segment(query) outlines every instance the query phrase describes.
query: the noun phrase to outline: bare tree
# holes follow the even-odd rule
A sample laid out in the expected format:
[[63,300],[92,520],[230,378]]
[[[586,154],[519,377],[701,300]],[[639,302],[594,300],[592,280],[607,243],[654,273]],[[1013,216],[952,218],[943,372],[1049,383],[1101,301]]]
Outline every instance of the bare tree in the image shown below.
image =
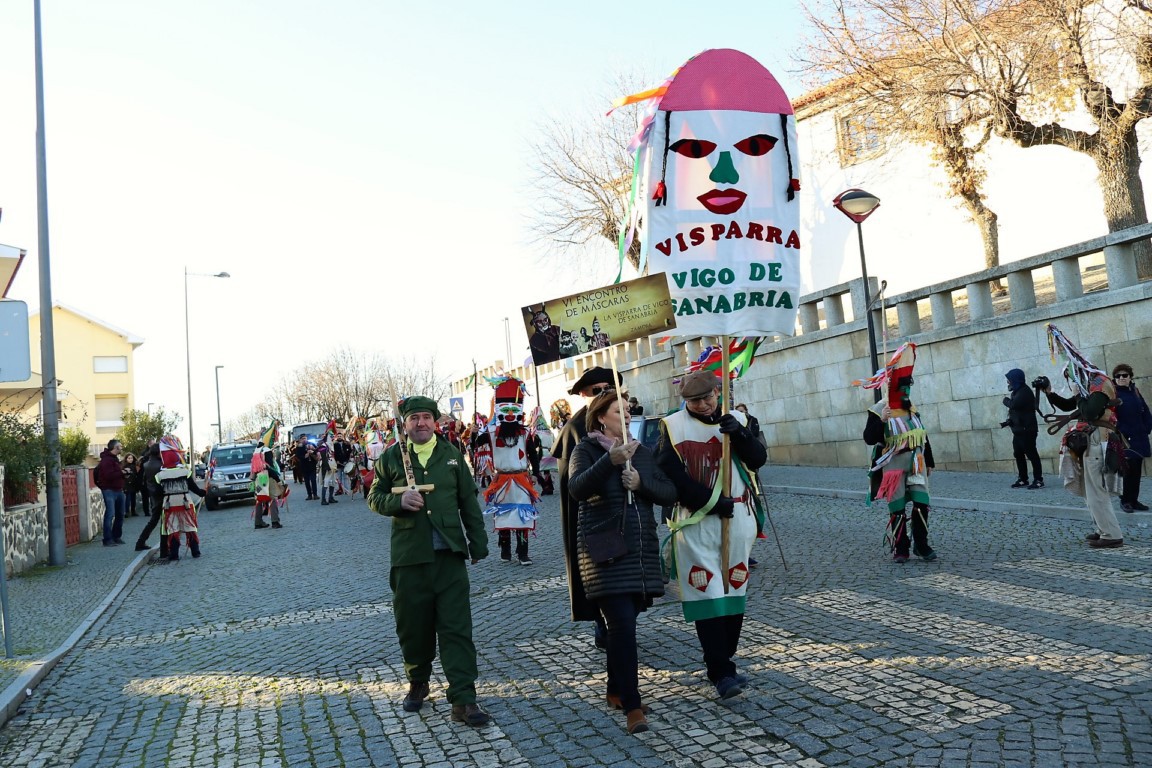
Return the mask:
[[[809,13],[822,39],[812,47],[812,62],[831,74],[846,78],[847,87],[857,89],[861,99],[887,104],[903,99],[921,127],[948,114],[964,114],[961,133],[943,132],[934,142],[947,154],[949,141],[964,150],[952,159],[963,161],[982,139],[985,122],[1002,137],[1022,147],[1059,146],[1089,155],[1096,164],[1105,217],[1112,232],[1147,221],[1135,126],[1152,113],[1152,14],[1146,1],[1124,0],[1114,13],[1097,0],[829,0]],[[979,208],[983,198],[970,180],[957,185],[955,175],[967,169],[945,159],[954,188],[981,226],[987,247],[993,218]],[[1152,276],[1152,257],[1146,242],[1136,250],[1141,277]],[[1078,120],[1092,123],[1093,131],[1074,128]]]
[[244,433],[250,433],[253,423],[263,430],[274,416],[287,425],[304,422],[336,420],[340,424],[347,424],[356,416],[367,417],[392,414],[391,385],[395,385],[398,397],[414,394],[426,395],[440,402],[446,400],[451,390],[449,379],[437,374],[435,357],[424,361],[408,360],[390,361],[376,354],[362,354],[347,348],[337,348],[322,360],[305,364],[288,379],[280,382],[264,400],[236,421],[237,434],[245,426]]
[[[542,138],[531,147],[536,161],[532,185],[539,203],[531,225],[540,239],[564,249],[603,239],[617,246],[628,215],[634,160],[628,149],[628,143],[639,127],[642,107],[634,105],[621,108],[606,117],[604,113],[614,98],[639,91],[634,79],[620,78],[614,87],[612,96],[604,97],[597,108],[582,115],[551,119],[542,126]],[[634,268],[638,268],[641,249],[637,236],[625,256]],[[645,201],[637,200],[636,204],[643,207]]]

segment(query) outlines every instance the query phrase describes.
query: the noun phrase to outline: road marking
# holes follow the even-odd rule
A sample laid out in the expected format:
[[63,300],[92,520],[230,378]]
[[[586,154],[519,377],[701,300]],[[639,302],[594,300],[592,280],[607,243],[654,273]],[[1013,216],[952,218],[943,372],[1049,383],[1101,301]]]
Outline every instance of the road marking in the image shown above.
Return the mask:
[[178,628],[169,632],[132,635],[119,635],[106,638],[94,637],[88,644],[88,649],[102,649],[141,646],[198,639],[217,638],[265,630],[369,618],[392,613],[392,604],[388,602],[364,604],[343,607],[287,612],[231,622],[218,622],[206,625]]
[[1003,605],[1025,608],[1062,616],[1080,621],[1089,621],[1143,630],[1152,629],[1152,610],[1131,605],[1119,601],[1095,598],[1084,598],[1070,594],[1030,588],[1015,584],[969,578],[945,574],[937,574],[915,579],[916,588],[929,588],[965,597],[984,600]]
[[905,659],[878,659],[862,657],[859,653],[874,644],[830,644],[813,642],[791,632],[746,617],[743,625],[740,656],[770,660],[750,663],[748,669],[781,672],[837,697],[858,704],[905,726],[929,733],[939,733],[1005,715],[1014,711],[1011,706],[991,699],[980,697],[962,689],[916,673]]
[[950,613],[922,610],[881,598],[848,590],[834,590],[786,600],[858,620],[880,625],[902,632],[910,631],[921,637],[949,645],[964,646],[985,655],[984,659],[976,657],[974,664],[987,668],[1027,667],[1070,677],[1106,689],[1152,680],[1152,666],[1149,655],[1121,655],[1028,632],[1019,632],[992,624],[964,619]]
[[[1002,563],[999,567],[1024,570],[1066,578],[1074,578],[1107,583],[1122,589],[1133,588],[1152,589],[1152,574],[1103,565],[1091,564],[1048,558],[1038,558],[1015,563]],[[1121,557],[1122,550],[1102,550],[1098,553],[1104,557]]]

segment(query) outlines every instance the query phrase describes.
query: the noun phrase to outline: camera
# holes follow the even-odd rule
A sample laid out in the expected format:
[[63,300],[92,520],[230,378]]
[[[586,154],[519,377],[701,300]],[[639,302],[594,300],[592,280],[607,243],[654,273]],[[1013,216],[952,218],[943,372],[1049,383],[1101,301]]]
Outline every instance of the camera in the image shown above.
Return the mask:
[[1035,389],[1039,389],[1044,390],[1050,388],[1050,381],[1048,377],[1044,376],[1039,376],[1031,382],[1031,386]]

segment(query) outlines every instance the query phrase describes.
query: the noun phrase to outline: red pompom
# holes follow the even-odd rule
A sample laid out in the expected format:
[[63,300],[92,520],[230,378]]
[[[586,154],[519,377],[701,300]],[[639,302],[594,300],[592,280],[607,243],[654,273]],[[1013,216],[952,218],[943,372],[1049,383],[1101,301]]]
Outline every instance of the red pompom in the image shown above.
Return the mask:
[[790,186],[793,191],[800,191],[800,183],[799,179],[791,179]]

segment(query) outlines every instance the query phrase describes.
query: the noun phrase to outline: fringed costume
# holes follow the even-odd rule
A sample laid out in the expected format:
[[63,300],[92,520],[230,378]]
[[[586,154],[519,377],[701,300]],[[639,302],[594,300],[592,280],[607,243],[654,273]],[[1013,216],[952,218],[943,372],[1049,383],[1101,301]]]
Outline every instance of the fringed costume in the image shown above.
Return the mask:
[[490,450],[494,476],[484,493],[486,507],[483,514],[492,516],[494,529],[498,532],[502,561],[511,562],[511,537],[515,530],[517,561],[522,565],[528,565],[532,562],[528,555],[528,532],[534,530],[537,516],[536,502],[541,498],[532,484],[527,446],[528,430],[523,423],[524,383],[514,378],[508,378],[496,384],[494,407],[495,413],[487,428],[480,436],[477,453],[486,444]]
[[1062,436],[1059,469],[1065,488],[1077,495],[1084,497],[1096,530],[1086,536],[1091,548],[1110,548],[1123,546],[1123,532],[1112,507],[1112,496],[1120,494],[1125,461],[1123,437],[1116,431],[1116,389],[1111,379],[1087,359],[1056,326],[1049,324],[1047,328],[1049,347],[1054,363],[1058,353],[1066,361],[1064,376],[1074,390],[1074,397],[1066,398],[1052,392],[1050,385],[1044,392],[1053,406],[1072,413],[1067,417],[1047,417],[1054,424],[1049,429],[1050,434],[1063,423],[1069,423]]
[[[853,382],[867,389],[885,388],[887,396],[870,408],[863,438],[873,449],[870,471],[871,487],[870,500],[888,502],[889,520],[885,538],[891,547],[894,562],[907,563],[911,552],[924,560],[935,560],[937,555],[928,542],[928,518],[930,507],[928,484],[929,469],[934,466],[929,440],[920,416],[910,399],[916,353],[914,344],[908,343],[898,349],[885,368],[864,382]],[[912,506],[911,526],[906,516],[909,502]]]
[[168,541],[168,556],[171,561],[179,561],[180,538],[183,533],[190,552],[195,559],[201,556],[198,532],[197,507],[189,497],[189,492],[202,497],[206,494],[193,481],[191,467],[187,464],[181,441],[176,436],[168,435],[160,439],[160,449],[162,467],[155,477],[161,489],[163,511],[161,533]]

